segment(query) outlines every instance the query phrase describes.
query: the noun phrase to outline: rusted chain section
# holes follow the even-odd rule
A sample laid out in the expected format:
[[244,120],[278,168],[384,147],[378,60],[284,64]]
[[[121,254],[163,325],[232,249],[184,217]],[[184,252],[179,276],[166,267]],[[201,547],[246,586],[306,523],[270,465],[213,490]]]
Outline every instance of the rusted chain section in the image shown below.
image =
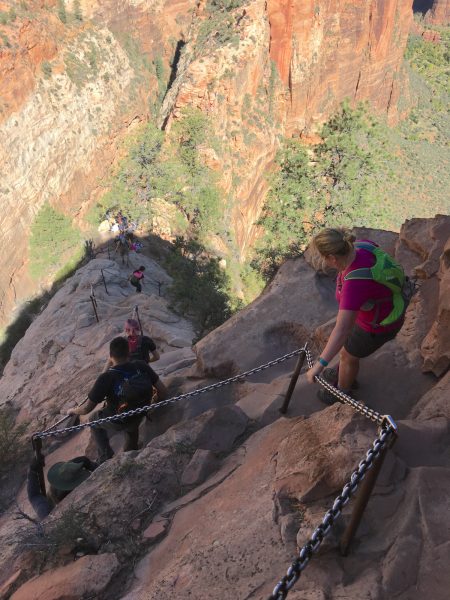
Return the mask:
[[37,432],[32,435],[32,439],[51,437],[62,435],[78,431],[88,427],[92,427],[109,422],[120,423],[126,418],[147,413],[158,408],[173,404],[181,400],[199,395],[214,390],[218,389],[235,382],[242,380],[251,375],[260,372],[285,361],[306,351],[306,343],[305,346],[288,353],[269,362],[227,379],[193,391],[153,404],[108,417],[66,428],[58,430],[49,430],[41,432]]
[[396,433],[396,427],[394,422],[381,430],[381,431],[366,454],[352,473],[349,480],[335,500],[331,509],[326,512],[322,521],[314,531],[307,543],[300,550],[298,556],[293,561],[283,578],[278,582],[268,600],[284,600],[313,556],[318,550],[322,542],[331,529],[335,521],[341,513],[343,508],[354,494],[369,469],[373,466],[383,449],[389,446],[391,439]]
[[[358,401],[332,385],[320,376],[316,376],[316,381],[337,398],[341,402],[349,405],[358,412],[371,420],[380,426],[381,426],[391,418],[386,415],[382,415],[378,412],[363,403]],[[309,369],[313,367],[313,362],[311,354],[308,348],[306,348],[306,356]]]

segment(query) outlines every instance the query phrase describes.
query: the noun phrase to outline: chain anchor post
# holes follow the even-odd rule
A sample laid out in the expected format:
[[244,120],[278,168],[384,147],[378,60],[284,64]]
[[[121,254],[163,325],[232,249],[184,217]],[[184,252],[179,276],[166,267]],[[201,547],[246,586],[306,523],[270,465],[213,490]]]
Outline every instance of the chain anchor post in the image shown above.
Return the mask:
[[93,308],[97,323],[99,322],[99,319],[97,307],[97,303],[93,289],[93,287],[91,284],[91,293],[90,298]]
[[105,290],[105,291],[109,296],[109,293],[107,288],[106,281],[104,275],[103,269],[101,269],[101,273],[104,286]]
[[390,427],[392,431],[391,439],[386,444],[380,452],[379,456],[375,460],[372,467],[368,472],[363,481],[360,488],[357,493],[353,509],[350,520],[343,534],[339,545],[339,549],[342,556],[348,556],[351,544],[356,534],[365,510],[368,503],[382,467],[388,450],[392,447],[396,440],[397,436],[397,427],[391,417],[389,418],[392,422],[395,429]]
[[293,393],[299,376],[305,360],[306,356],[306,349],[299,356],[292,376],[282,405],[279,410],[280,414],[286,414]]
[[45,496],[46,494],[46,489],[44,473],[43,469],[44,459],[42,452],[42,442],[41,438],[37,437],[32,437],[31,442],[32,440],[32,445],[35,455],[37,466],[37,471],[40,489],[42,494]]

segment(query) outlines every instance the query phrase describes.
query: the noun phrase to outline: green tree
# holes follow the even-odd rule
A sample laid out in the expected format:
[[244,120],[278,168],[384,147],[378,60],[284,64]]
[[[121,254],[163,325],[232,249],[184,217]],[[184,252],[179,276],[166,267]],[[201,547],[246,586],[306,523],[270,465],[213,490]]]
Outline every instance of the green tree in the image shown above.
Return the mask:
[[198,159],[198,149],[205,141],[211,132],[207,117],[198,109],[189,107],[184,110],[181,118],[175,123],[174,130],[175,135],[178,141],[178,155],[187,168],[190,174],[195,177],[203,167]]
[[194,321],[197,339],[200,339],[210,331],[220,325],[231,316],[232,312],[229,296],[229,282],[226,273],[219,268],[218,260],[208,257],[202,244],[197,240],[187,240],[180,237],[175,240],[173,251],[167,259],[167,267],[173,279],[170,292],[175,306],[181,313],[191,317]]
[[253,264],[269,279],[282,261],[288,256],[296,254],[306,238],[305,225],[306,207],[311,205],[315,196],[315,191],[314,187],[315,179],[314,173],[307,150],[301,143],[295,140],[287,140],[284,146],[277,154],[276,159],[277,169],[269,178],[270,187],[263,210],[263,216],[258,223],[264,227],[264,235],[257,245],[258,255]]
[[58,12],[58,16],[62,23],[66,24],[67,20],[67,15],[66,11],[65,0],[58,0],[57,6]]
[[73,12],[75,19],[81,22],[82,20],[83,22],[83,17],[80,2],[80,0],[74,0],[73,5]]
[[345,101],[340,111],[330,118],[321,131],[322,142],[315,147],[315,154],[320,181],[319,190],[316,198],[319,202],[315,209],[323,213],[323,219],[326,224],[330,223],[352,225],[355,219],[360,220],[364,215],[370,176],[376,170],[375,145],[381,150],[378,140],[378,132],[376,122],[369,114],[365,105],[360,104],[354,109]]
[[365,225],[371,222],[371,217],[375,211],[374,192],[374,174],[385,169],[388,155],[385,150],[385,142],[376,123],[363,104],[353,108],[344,102],[341,108],[321,129],[321,142],[312,148],[307,148],[295,140],[286,140],[276,159],[276,170],[269,180],[270,187],[260,220],[264,233],[258,244],[258,255],[252,264],[269,279],[285,258],[298,254],[316,230],[328,225]]

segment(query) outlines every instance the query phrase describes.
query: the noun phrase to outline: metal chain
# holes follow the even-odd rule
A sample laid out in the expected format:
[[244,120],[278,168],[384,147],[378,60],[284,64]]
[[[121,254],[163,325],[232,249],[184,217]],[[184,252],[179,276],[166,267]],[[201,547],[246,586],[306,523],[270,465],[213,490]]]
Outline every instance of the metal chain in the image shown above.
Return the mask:
[[[316,376],[316,381],[339,400],[344,403],[349,405],[361,414],[381,426],[385,423],[387,417],[364,404],[354,399],[332,385],[320,376]],[[308,368],[312,368],[314,363],[313,362],[311,354],[308,348],[305,349]]]
[[87,427],[92,427],[109,422],[119,423],[126,418],[143,414],[161,407],[167,406],[183,399],[193,397],[217,389],[246,378],[251,375],[262,371],[285,361],[306,351],[307,345],[305,346],[286,354],[267,363],[254,368],[250,370],[208,386],[150,405],[131,410],[126,412],[70,427],[58,430],[51,431],[37,432],[32,435],[32,438],[43,438],[56,436],[81,430]]
[[286,575],[278,582],[268,600],[284,600],[287,596],[289,591],[298,580],[302,572],[312,557],[318,550],[322,542],[329,532],[335,521],[339,516],[343,508],[354,494],[366,473],[374,464],[383,449],[389,442],[389,438],[395,434],[395,429],[389,425],[381,431],[379,435],[351,475],[348,483],[346,483],[341,492],[335,499],[331,509],[326,512],[321,522],[315,530],[308,541],[300,550],[298,556],[292,563],[288,569]]

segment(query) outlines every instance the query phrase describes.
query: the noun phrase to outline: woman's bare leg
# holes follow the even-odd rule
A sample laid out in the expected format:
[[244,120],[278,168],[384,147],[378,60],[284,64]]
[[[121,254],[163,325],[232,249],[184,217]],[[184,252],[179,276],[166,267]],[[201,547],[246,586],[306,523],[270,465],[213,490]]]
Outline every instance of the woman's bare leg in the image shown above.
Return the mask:
[[338,384],[339,389],[346,391],[350,390],[358,374],[359,369],[359,365],[360,359],[350,354],[343,347],[340,353]]

